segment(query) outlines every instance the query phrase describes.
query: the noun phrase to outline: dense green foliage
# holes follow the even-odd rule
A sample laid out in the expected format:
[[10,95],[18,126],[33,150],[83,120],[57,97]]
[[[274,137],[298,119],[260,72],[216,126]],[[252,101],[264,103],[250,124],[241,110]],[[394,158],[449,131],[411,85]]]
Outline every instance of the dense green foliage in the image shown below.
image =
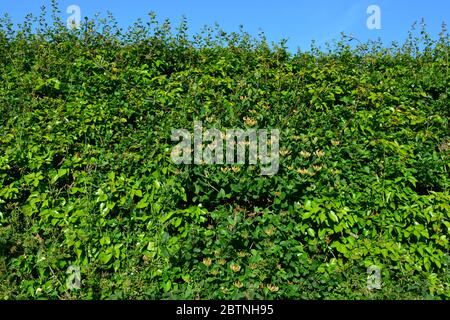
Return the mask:
[[[0,298],[154,299],[235,298],[349,299],[450,298],[449,248],[450,212],[449,147],[449,39],[445,29],[435,41],[423,30],[418,37],[413,31],[404,45],[386,48],[377,42],[354,45],[355,40],[345,36],[325,52],[314,47],[308,52],[289,53],[284,44],[269,45],[263,35],[256,40],[244,32],[230,33],[208,28],[192,39],[188,35],[185,21],[173,31],[168,21],[160,25],[152,14],[148,23],[140,20],[127,32],[118,29],[113,18],[85,21],[81,29],[68,31],[55,11],[53,25],[46,25],[46,19],[30,17],[17,29],[5,18],[0,24]],[[275,176],[261,176],[257,165],[175,165],[171,160],[171,129],[193,129],[193,120],[201,120],[205,128],[280,128],[280,169]],[[67,290],[66,271],[70,265],[81,267],[81,290]],[[369,291],[366,286],[368,266],[381,267],[382,289]]]

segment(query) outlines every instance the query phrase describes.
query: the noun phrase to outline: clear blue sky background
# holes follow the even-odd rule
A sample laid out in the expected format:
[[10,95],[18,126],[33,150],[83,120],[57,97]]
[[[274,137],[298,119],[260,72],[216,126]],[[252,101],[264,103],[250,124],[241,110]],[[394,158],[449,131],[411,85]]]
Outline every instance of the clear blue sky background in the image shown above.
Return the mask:
[[[330,40],[338,38],[341,32],[351,33],[361,41],[380,38],[388,44],[393,40],[403,41],[413,22],[425,18],[429,32],[433,35],[437,35],[441,28],[442,22],[450,23],[450,0],[307,0],[224,0],[220,1],[210,0],[60,0],[59,2],[64,20],[70,15],[65,13],[68,6],[74,4],[80,6],[83,16],[91,17],[97,12],[105,14],[108,10],[112,12],[122,26],[128,26],[139,17],[146,18],[148,12],[155,11],[159,19],[170,18],[176,25],[184,14],[187,17],[191,33],[196,33],[205,25],[213,26],[217,22],[225,31],[237,31],[241,23],[250,34],[257,35],[262,29],[270,41],[277,41],[287,37],[289,46],[293,51],[299,47],[304,50],[310,48],[310,42],[314,39],[320,46]],[[15,22],[21,22],[25,14],[30,12],[38,14],[41,5],[50,6],[50,0],[0,0],[0,14],[9,13]],[[382,30],[369,30],[366,26],[366,21],[369,16],[366,12],[367,7],[372,4],[378,5],[381,9]]]

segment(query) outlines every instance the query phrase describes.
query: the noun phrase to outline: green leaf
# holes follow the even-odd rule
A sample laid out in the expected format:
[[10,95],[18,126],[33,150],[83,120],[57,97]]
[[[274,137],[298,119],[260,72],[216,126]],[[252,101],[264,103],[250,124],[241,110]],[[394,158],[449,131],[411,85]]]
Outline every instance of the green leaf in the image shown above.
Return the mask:
[[329,217],[332,218],[330,219],[336,223],[338,223],[339,220],[337,216],[334,211],[330,211],[329,213]]
[[99,256],[100,261],[104,263],[105,264],[107,264],[111,259],[113,255],[111,252],[101,252]]

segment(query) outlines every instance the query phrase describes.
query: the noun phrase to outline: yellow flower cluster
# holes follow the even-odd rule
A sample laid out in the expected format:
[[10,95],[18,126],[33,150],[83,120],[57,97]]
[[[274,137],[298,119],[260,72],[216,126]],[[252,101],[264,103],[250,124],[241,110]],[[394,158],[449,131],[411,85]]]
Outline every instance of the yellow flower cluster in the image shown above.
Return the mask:
[[255,126],[257,124],[257,120],[254,119],[249,117],[244,117],[243,119],[245,124],[249,126]]

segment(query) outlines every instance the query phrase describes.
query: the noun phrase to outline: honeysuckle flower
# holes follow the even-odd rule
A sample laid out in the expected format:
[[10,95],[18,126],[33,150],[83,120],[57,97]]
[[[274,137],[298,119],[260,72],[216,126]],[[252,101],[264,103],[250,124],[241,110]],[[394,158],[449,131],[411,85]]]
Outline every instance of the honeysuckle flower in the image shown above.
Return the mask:
[[230,268],[233,272],[239,272],[241,270],[241,266],[240,266],[236,264],[232,264],[231,263]]
[[203,260],[203,264],[208,267],[211,266],[212,262],[212,259],[210,258],[204,258]]
[[320,165],[313,165],[313,169],[316,171],[320,171],[322,168],[322,166]]
[[217,262],[221,265],[223,265],[227,262],[226,261],[225,259],[221,259]]
[[332,141],[331,139],[331,142],[333,146],[337,146],[340,145],[340,141],[338,140],[333,139]]
[[302,150],[300,153],[300,156],[306,159],[310,157],[311,155],[311,153]]
[[268,284],[267,286],[268,290],[272,292],[276,292],[279,291],[279,287],[275,285],[271,284]]
[[324,156],[325,154],[325,152],[321,150],[316,150],[315,153],[316,156],[319,157],[319,158]]
[[239,168],[241,167],[233,166],[232,165],[231,170],[235,173],[240,172],[241,169]]
[[297,169],[297,172],[300,174],[304,175],[309,174],[309,171],[306,169]]
[[253,126],[257,124],[257,121],[249,117],[244,117],[243,119],[245,124],[251,126]]

